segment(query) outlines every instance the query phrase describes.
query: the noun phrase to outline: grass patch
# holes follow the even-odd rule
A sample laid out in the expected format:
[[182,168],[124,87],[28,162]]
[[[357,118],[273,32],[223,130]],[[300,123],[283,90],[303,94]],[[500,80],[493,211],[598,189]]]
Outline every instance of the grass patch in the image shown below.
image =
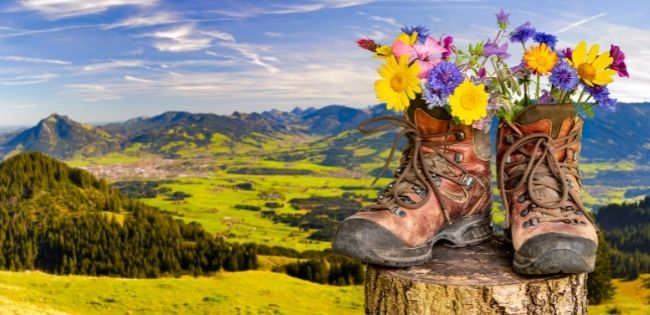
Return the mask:
[[268,314],[361,314],[363,305],[363,290],[362,286],[338,287],[317,284],[293,278],[283,274],[261,271],[249,271],[234,273],[219,273],[212,277],[191,278],[132,279],[73,276],[57,276],[36,272],[0,272],[0,307],[3,311],[14,310],[18,314],[60,314],[64,312],[71,314],[235,314],[239,313]]

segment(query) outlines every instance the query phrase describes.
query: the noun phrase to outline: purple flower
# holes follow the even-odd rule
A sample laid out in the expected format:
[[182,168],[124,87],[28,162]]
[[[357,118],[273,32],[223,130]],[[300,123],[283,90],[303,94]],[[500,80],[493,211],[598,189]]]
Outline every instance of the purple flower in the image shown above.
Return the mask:
[[529,39],[535,35],[536,33],[535,29],[531,26],[529,22],[527,22],[517,27],[512,33],[511,31],[510,38],[511,42],[519,42],[523,44],[524,43]]
[[455,64],[444,61],[433,67],[425,84],[425,91],[423,94],[426,101],[432,106],[443,106],[445,102],[446,97],[453,93],[454,89],[463,82],[463,76],[458,68]]
[[506,13],[502,7],[498,13],[496,13],[497,22],[499,26],[502,30],[505,30],[507,27],[509,23],[509,19],[510,13]]
[[556,87],[563,91],[571,91],[578,85],[579,81],[576,70],[568,64],[564,62],[557,63],[553,68],[549,77],[549,81]]
[[569,46],[562,51],[558,53],[558,57],[561,58],[573,59],[572,58],[572,50]]
[[442,45],[447,51],[442,53],[440,57],[444,60],[448,60],[450,55],[451,55],[452,51],[453,40],[454,40],[452,36],[444,36],[446,37],[442,38],[440,42],[442,43]]
[[599,106],[600,106],[607,111],[612,112],[616,112],[617,100],[610,97],[610,92],[606,86],[595,86],[591,87],[589,86],[585,86],[586,89],[591,95]]
[[409,36],[413,34],[413,32],[417,32],[418,36],[418,42],[423,43],[424,43],[429,35],[429,29],[424,26],[419,25],[417,26],[403,26],[401,30],[402,32],[407,34]]
[[553,97],[548,91],[544,89],[542,92],[542,94],[539,99],[538,102],[538,104],[554,104],[555,102],[554,98]]
[[549,47],[554,50],[557,42],[557,38],[553,35],[541,32],[537,32],[533,37],[534,41],[540,44],[544,43],[545,44]]
[[511,56],[507,53],[508,46],[507,42],[500,46],[498,44],[488,41],[484,46],[483,52],[483,56],[487,57],[492,56],[496,56],[501,59],[505,59]]
[[485,78],[486,74],[486,69],[487,68],[483,67],[481,68],[480,68],[477,74],[479,79],[481,79]]
[[610,68],[617,71],[619,77],[630,77],[627,71],[627,67],[624,61],[625,55],[618,45],[611,45],[610,52],[610,56],[613,58],[613,62],[610,66]]

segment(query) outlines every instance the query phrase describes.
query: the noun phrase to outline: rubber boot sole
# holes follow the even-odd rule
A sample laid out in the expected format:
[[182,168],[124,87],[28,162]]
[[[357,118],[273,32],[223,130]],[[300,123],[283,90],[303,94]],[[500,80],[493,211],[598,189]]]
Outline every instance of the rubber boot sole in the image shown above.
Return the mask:
[[357,219],[353,222],[342,222],[334,238],[333,245],[334,251],[345,256],[357,259],[367,263],[391,267],[405,267],[423,264],[430,260],[433,254],[433,246],[439,242],[444,242],[446,246],[457,247],[462,247],[479,244],[491,238],[493,234],[493,229],[490,212],[486,210],[484,214],[458,218],[438,232],[432,239],[417,247],[409,247],[382,226],[367,220]]
[[549,233],[536,236],[530,239],[523,244],[519,250],[515,252],[513,263],[514,271],[519,274],[526,275],[534,275],[567,273],[567,274],[592,272],[595,267],[597,244],[591,240],[559,233]]

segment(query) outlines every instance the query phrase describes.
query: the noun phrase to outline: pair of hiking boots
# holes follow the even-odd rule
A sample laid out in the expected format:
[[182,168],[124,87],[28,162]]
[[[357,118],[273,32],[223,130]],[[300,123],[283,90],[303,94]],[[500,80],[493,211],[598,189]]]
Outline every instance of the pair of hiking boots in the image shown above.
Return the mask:
[[[421,101],[416,100],[402,118],[394,117],[374,118],[362,124],[361,131],[369,133],[401,128],[393,144],[387,167],[402,136],[406,136],[408,140],[393,180],[375,202],[339,223],[333,242],[335,252],[369,263],[394,267],[403,267],[423,264],[432,257],[434,244],[440,241],[456,247],[478,244],[492,237],[493,231],[491,220],[492,201],[489,135],[470,126],[454,124],[444,110],[431,110]],[[515,272],[526,275],[589,272],[594,270],[597,245],[597,228],[579,198],[581,185],[578,163],[583,122],[577,115],[573,105],[528,105],[511,123],[500,122],[497,140],[497,181],[502,198],[506,216],[504,227],[505,236],[511,239],[515,252],[513,264]]]

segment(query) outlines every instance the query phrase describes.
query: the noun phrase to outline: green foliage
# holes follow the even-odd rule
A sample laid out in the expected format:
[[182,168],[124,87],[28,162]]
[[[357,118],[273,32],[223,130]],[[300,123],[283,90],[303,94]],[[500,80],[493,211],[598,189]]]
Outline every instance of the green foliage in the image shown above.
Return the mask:
[[597,252],[595,270],[589,274],[587,283],[588,289],[588,299],[590,304],[595,305],[600,304],[604,301],[612,298],[615,292],[615,288],[612,283],[612,270],[610,260],[610,249],[602,233],[599,233],[599,246]]
[[[72,169],[39,153],[19,154],[0,165],[0,238],[0,268],[11,270],[38,269],[53,273],[64,274],[103,275],[130,277],[157,277],[163,275],[180,275],[185,273],[200,275],[220,270],[237,271],[257,268],[256,246],[252,244],[228,244],[222,239],[211,236],[198,224],[186,224],[140,202],[129,199],[83,170]],[[123,222],[117,222],[114,216],[108,220],[105,211],[127,214]]]
[[273,271],[280,272],[284,272],[291,276],[317,283],[336,285],[354,285],[363,284],[365,277],[365,268],[361,262],[338,256],[329,256],[325,258],[305,260],[292,263],[279,267],[273,269]]

